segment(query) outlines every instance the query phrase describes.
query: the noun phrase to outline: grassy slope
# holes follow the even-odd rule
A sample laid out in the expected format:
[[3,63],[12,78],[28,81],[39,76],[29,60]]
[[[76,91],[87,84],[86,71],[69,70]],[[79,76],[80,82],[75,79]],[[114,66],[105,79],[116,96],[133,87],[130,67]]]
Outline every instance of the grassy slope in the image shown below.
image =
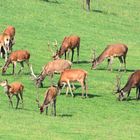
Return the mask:
[[[59,0],[59,4],[51,2],[46,2],[42,0],[1,0],[0,5],[0,32],[9,24],[16,26],[16,43],[13,49],[28,49],[31,53],[31,61],[36,73],[39,73],[43,65],[52,59],[50,58],[51,54],[47,49],[47,44],[48,40],[53,41],[57,38],[59,45],[65,35],[76,34],[81,37],[80,61],[87,61],[90,59],[91,49],[96,48],[98,54],[104,49],[107,44],[118,42],[122,42],[129,45],[129,50],[127,60],[127,68],[129,71],[125,73],[122,79],[122,85],[124,84],[132,71],[139,68],[140,34],[139,35],[140,29],[140,12],[139,14],[140,4],[139,0],[129,0],[122,2],[122,0],[108,0],[96,1],[92,6],[95,10],[88,13],[82,9],[79,0]],[[25,108],[17,110],[9,108],[7,98],[4,94],[1,94],[0,101],[0,139],[8,139],[12,140],[19,139],[58,139],[56,140],[63,139],[96,139],[101,140],[106,139],[110,140],[127,139],[139,139],[140,120],[139,118],[140,114],[139,110],[140,104],[138,101],[132,100],[125,102],[118,102],[112,92],[117,72],[115,71],[111,73],[104,70],[90,70],[91,64],[87,63],[73,64],[73,68],[83,68],[89,72],[88,83],[90,98],[83,100],[79,94],[73,99],[70,97],[65,97],[64,94],[58,97],[57,104],[57,117],[53,117],[42,115],[40,115],[35,102],[35,88],[33,83],[27,74],[28,70],[26,66],[23,74],[19,76],[13,76],[9,75],[1,76],[0,79],[7,79],[11,82],[16,80],[23,82],[25,86],[24,101]],[[43,94],[46,88],[39,89],[41,101],[43,98]],[[117,69],[119,65],[118,60],[115,60],[113,65],[114,69]],[[106,68],[106,62],[104,62],[97,68]],[[49,86],[50,83],[47,77],[45,81],[45,86]],[[131,98],[135,98],[135,90],[132,90]],[[82,88],[77,88],[76,93],[80,93]],[[1,65],[5,62],[1,58],[0,65]],[[55,81],[57,82],[59,76],[55,76]],[[9,68],[7,73],[11,73],[11,68]],[[0,93],[3,93],[3,89],[0,87]]]

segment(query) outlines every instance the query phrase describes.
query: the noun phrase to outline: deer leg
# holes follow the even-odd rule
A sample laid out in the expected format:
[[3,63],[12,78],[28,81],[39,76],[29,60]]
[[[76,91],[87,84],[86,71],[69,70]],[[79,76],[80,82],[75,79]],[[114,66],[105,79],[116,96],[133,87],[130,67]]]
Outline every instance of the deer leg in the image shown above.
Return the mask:
[[65,52],[65,61],[66,59],[66,50]]
[[56,99],[55,99],[53,104],[54,110],[54,114],[52,115],[56,116]]
[[23,92],[20,92],[20,96],[22,103],[22,108],[24,108],[23,99]]
[[51,74],[50,77],[51,85],[53,85],[53,74]]
[[123,56],[124,68],[125,73],[126,71],[126,55]]
[[82,99],[84,96],[85,86],[83,81],[79,81],[81,85],[82,89]]
[[46,115],[48,115],[48,105],[46,108]]
[[3,47],[3,49],[5,53],[5,62],[6,62],[8,57],[8,53],[5,47]]
[[79,61],[79,46],[77,46],[77,64]]
[[71,87],[69,81],[67,83],[69,87],[72,97],[74,97]]
[[11,103],[11,105],[13,109],[13,104],[12,99],[11,101],[13,94],[12,96],[8,95],[9,101],[9,108]]
[[84,90],[85,88],[86,97],[88,97],[87,92],[88,94],[88,87],[86,81],[84,81]]
[[74,50],[75,49],[72,49],[72,53],[71,62],[73,62]]
[[18,107],[19,101],[20,99],[17,93],[16,95],[17,101],[16,110]]
[[109,71],[110,62],[110,58],[108,58],[107,61],[107,68]]
[[18,73],[19,74],[20,74],[24,67],[23,61],[21,62],[20,63],[21,67]]
[[120,62],[120,66],[118,70],[120,73],[120,71],[122,67],[123,61],[122,56],[118,57]]
[[138,96],[138,101],[140,98],[140,87],[137,88],[139,89]]
[[110,71],[112,71],[112,69],[113,57],[110,57],[110,64],[109,62],[110,67]]
[[74,91],[76,89],[73,83],[72,84],[72,90]]
[[14,75],[15,74],[16,62],[13,62],[13,69],[12,74]]

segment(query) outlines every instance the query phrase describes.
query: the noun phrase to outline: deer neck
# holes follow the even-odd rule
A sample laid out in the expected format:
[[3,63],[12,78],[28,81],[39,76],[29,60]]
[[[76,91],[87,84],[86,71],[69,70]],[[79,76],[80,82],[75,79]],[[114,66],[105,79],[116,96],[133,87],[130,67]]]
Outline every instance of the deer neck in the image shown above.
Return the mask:
[[101,54],[97,59],[97,63],[99,64],[103,61],[105,61],[103,60],[107,57],[103,54]]
[[132,85],[131,81],[128,81],[124,87],[125,88],[120,89],[124,92],[125,92],[125,93],[130,91],[132,87]]

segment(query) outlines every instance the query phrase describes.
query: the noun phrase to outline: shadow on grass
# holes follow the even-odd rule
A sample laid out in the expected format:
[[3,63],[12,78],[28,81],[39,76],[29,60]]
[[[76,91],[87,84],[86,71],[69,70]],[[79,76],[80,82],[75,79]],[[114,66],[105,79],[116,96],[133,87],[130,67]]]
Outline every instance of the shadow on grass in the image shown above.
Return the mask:
[[42,1],[50,3],[59,4],[61,4],[56,0],[40,0]]
[[102,14],[106,15],[110,15],[117,16],[117,14],[115,13],[111,13],[109,12],[96,9],[92,10],[92,12]]
[[61,114],[56,116],[60,117],[72,117],[72,115],[70,114]]
[[[99,68],[95,69],[91,69],[96,71],[98,70],[101,71],[107,71],[111,72],[111,71],[106,68]],[[126,73],[129,72],[134,72],[136,70],[132,69],[126,69]],[[118,69],[113,69],[112,72],[115,72],[119,72]],[[120,72],[123,72],[125,73],[124,70],[120,70]]]
[[71,62],[74,64],[85,64],[92,63],[90,61],[82,60],[84,61],[80,61],[77,63],[77,61]]

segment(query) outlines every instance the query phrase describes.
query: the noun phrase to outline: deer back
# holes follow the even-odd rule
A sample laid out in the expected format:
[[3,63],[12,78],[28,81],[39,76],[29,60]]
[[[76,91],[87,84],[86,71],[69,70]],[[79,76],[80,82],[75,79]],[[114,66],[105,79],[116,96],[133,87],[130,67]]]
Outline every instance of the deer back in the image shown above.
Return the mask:
[[9,35],[12,39],[15,35],[15,27],[11,26],[8,26],[3,32],[3,33]]
[[9,92],[15,94],[16,94],[23,91],[24,87],[23,84],[22,84],[19,82],[14,82],[10,84],[10,87]]
[[11,61],[21,61],[28,60],[30,57],[30,53],[28,51],[24,50],[16,50],[18,51],[14,51],[10,54],[9,59],[11,59]]

